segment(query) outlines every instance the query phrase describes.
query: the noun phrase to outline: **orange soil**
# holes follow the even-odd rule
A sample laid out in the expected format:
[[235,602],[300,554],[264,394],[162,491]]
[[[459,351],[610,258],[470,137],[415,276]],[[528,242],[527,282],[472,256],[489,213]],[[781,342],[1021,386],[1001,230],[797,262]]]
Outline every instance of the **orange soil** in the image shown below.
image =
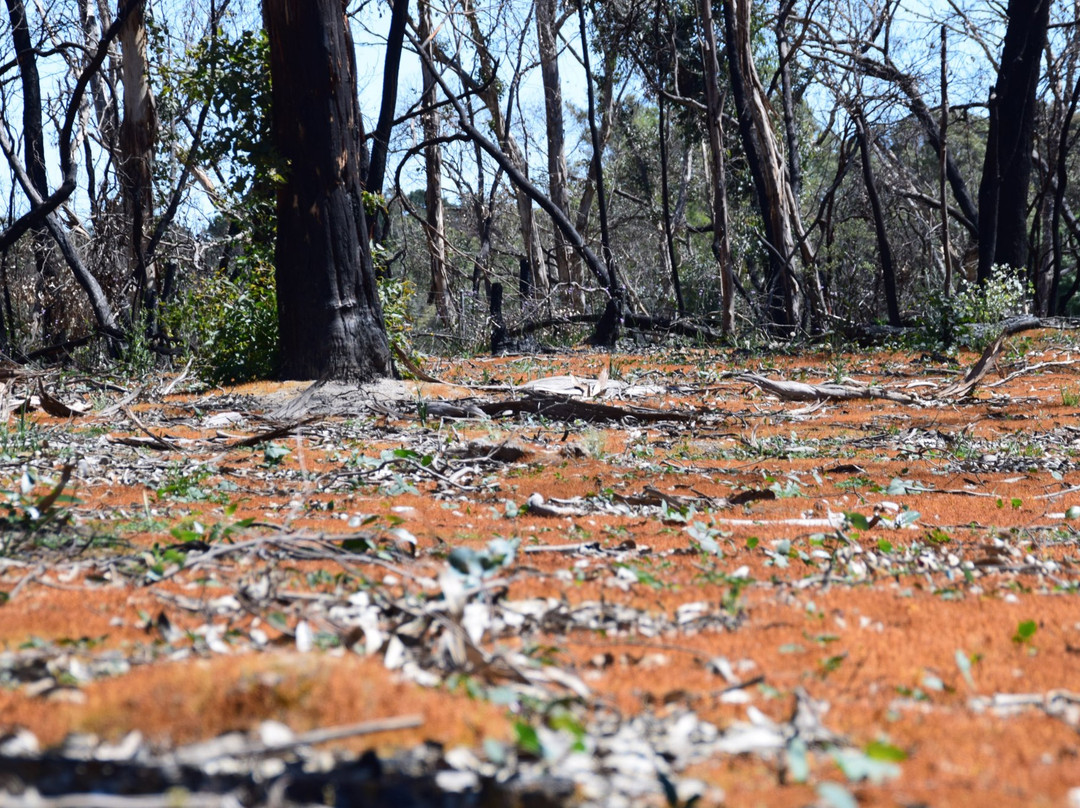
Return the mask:
[[[704,426],[470,422],[426,427],[434,438],[516,440],[529,454],[498,473],[497,487],[437,502],[434,479],[419,478],[418,492],[389,496],[367,483],[349,491],[323,492],[352,454],[374,457],[422,428],[412,416],[382,418],[381,438],[328,446],[313,423],[301,437],[278,440],[292,450],[280,467],[307,473],[307,482],[264,478],[263,451],[210,446],[215,430],[155,421],[156,407],[141,407],[140,418],[157,434],[203,441],[165,459],[211,461],[216,475],[200,482],[208,491],[222,477],[239,485],[230,517],[216,501],[174,502],[149,485],[78,484],[84,529],[117,534],[125,547],[88,550],[90,557],[139,553],[176,542],[167,530],[183,514],[210,524],[246,517],[325,535],[355,532],[338,513],[390,516],[418,538],[416,559],[394,561],[415,575],[437,577],[449,545],[483,547],[492,536],[519,537],[523,547],[593,541],[612,549],[631,538],[637,547],[619,562],[643,574],[638,584],[619,585],[612,559],[522,552],[506,571],[507,598],[554,597],[573,605],[603,599],[674,619],[677,606],[696,601],[726,605],[739,622],[734,630],[672,631],[656,637],[574,633],[546,638],[556,664],[577,671],[601,703],[629,713],[690,708],[722,729],[746,718],[747,705],[720,698],[728,683],[704,664],[721,655],[766,686],[747,688],[748,702],[778,722],[789,719],[797,687],[830,705],[824,724],[859,748],[881,739],[906,752],[899,779],[879,785],[851,784],[861,805],[1064,805],[1067,790],[1080,786],[1080,741],[1076,726],[1031,707],[1008,716],[974,709],[974,696],[1080,690],[1077,531],[1061,514],[1080,501],[1080,476],[1070,468],[1056,476],[1040,462],[1050,453],[1074,463],[1080,451],[1080,410],[1064,392],[1080,390],[1080,365],[1059,364],[990,388],[1004,374],[988,377],[971,401],[924,409],[880,401],[834,403],[811,409],[721,377],[723,370],[749,369],[777,378],[828,381],[841,374],[902,389],[910,381],[946,383],[961,371],[919,364],[910,353],[771,357],[735,367],[722,355],[687,349],[670,358],[596,355],[444,361],[430,371],[457,383],[492,384],[569,373],[595,378],[602,372],[705,389],[627,403],[721,412],[725,417]],[[26,725],[49,745],[75,729],[114,738],[135,727],[157,742],[188,742],[275,718],[297,729],[420,712],[425,725],[372,740],[385,750],[429,739],[477,747],[485,736],[508,740],[513,715],[462,694],[405,683],[376,659],[340,651],[296,653],[290,640],[267,628],[273,642],[263,652],[150,662],[83,686],[73,703],[65,692],[34,696],[19,687],[0,688],[0,731]],[[94,650],[155,645],[161,638],[147,620],[164,611],[174,626],[192,631],[207,618],[175,608],[168,596],[216,598],[260,570],[229,560],[208,576],[183,574],[152,586],[121,575],[104,581],[38,565],[0,567],[0,589],[11,596],[0,608],[0,651],[30,641],[95,639]],[[521,506],[533,492],[551,498],[639,496],[650,488],[681,497],[729,498],[743,490],[785,489],[791,494],[693,516],[714,529],[720,555],[692,553],[684,525],[649,516],[590,513],[573,517],[505,516],[507,500]],[[814,551],[833,552],[846,540],[827,527],[778,523],[847,512],[895,518],[897,506],[921,512],[913,529],[844,530],[853,558],[895,559],[914,543],[957,557],[950,580],[942,570],[868,568],[856,582],[821,580]],[[812,786],[783,783],[776,763],[740,756],[714,760],[685,772],[724,789],[731,805],[797,806],[814,800]],[[333,589],[310,573],[343,571],[327,562],[296,562],[276,570],[282,590]],[[1073,346],[1047,334],[1028,346],[1026,362],[1068,361]],[[418,394],[429,398],[469,396],[467,388],[416,384]],[[817,753],[811,782],[844,779],[833,763]],[[97,424],[92,415],[71,424],[37,415],[42,427],[81,430]],[[928,490],[891,494],[882,490],[896,477]],[[167,414],[191,418],[187,398],[174,396]],[[781,539],[791,541],[786,567],[770,556]],[[729,575],[743,567],[751,582],[740,594]],[[121,419],[108,425],[112,434],[143,434]],[[1029,641],[1014,640],[1020,622],[1038,624]],[[955,661],[958,651],[972,660],[970,685]],[[1032,570],[1031,562],[1057,562],[1055,576]],[[1011,458],[1012,466],[979,465],[988,455]],[[250,396],[278,388],[263,385],[228,391]],[[381,567],[361,568],[375,582],[389,574]]]

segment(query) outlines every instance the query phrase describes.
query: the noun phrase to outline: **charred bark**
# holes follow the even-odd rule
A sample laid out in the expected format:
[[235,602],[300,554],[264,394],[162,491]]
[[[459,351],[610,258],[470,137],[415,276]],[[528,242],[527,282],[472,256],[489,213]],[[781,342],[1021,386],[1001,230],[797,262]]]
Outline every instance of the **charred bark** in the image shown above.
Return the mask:
[[[20,0],[6,0],[19,71],[22,94],[23,146],[26,173],[35,191],[43,198],[49,193],[45,157],[41,88],[36,54],[30,34],[24,3]],[[39,226],[33,229],[33,252],[37,280],[36,284],[37,312],[40,317],[43,339],[49,343],[60,337],[58,308],[61,301],[55,301],[51,281],[57,274],[49,259],[47,227]]]
[[1037,89],[1049,22],[1050,0],[1009,0],[1008,21],[997,80],[989,98],[989,126],[983,172],[979,190],[979,248],[978,279],[980,283],[988,280],[995,264],[1019,269],[1026,265],[1028,252],[1027,204],[1032,164],[1032,148],[1037,107]]
[[582,48],[583,63],[587,87],[587,113],[594,160],[598,213],[601,230],[601,245],[606,275],[606,286],[608,297],[604,312],[587,341],[592,345],[613,348],[616,344],[623,315],[625,293],[620,280],[610,242],[608,223],[608,211],[603,171],[601,138],[597,120],[595,96],[591,74],[588,41],[586,28],[584,2],[577,7]]
[[272,86],[271,115],[274,143],[288,171],[277,197],[278,231],[275,260],[282,363],[283,378],[361,381],[393,372],[370,255],[363,199],[363,179],[360,154],[362,128],[357,101],[356,79],[351,58],[353,47],[342,0],[263,0],[263,18],[269,41]]
[[868,199],[870,203],[882,272],[882,279],[885,292],[887,311],[890,325],[896,327],[901,325],[893,254],[887,232],[883,208],[873,169],[869,139],[866,123],[860,112],[855,117],[856,136],[860,151],[864,181]]
[[[384,65],[382,94],[379,118],[372,136],[372,146],[365,184],[367,191],[376,194],[382,194],[384,184],[389,143],[395,117],[401,57],[408,14],[408,0],[394,0],[392,8]],[[380,244],[384,241],[388,222],[384,211],[378,211],[371,224],[373,243]]]

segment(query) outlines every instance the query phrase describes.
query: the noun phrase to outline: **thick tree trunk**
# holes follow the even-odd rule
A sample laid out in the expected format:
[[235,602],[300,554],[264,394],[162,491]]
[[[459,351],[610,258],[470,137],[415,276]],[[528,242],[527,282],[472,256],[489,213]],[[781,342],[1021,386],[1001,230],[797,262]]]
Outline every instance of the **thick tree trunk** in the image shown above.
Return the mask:
[[152,315],[156,291],[156,281],[153,266],[148,264],[145,249],[146,225],[153,211],[153,154],[158,124],[154,100],[149,81],[149,73],[146,53],[147,35],[145,20],[145,4],[140,4],[129,15],[119,35],[122,53],[123,117],[119,130],[120,162],[119,167],[126,214],[130,228],[130,259],[138,293],[132,307],[134,311],[142,301],[147,307],[147,314]]
[[722,109],[719,86],[719,60],[711,0],[698,0],[703,34],[702,51],[707,103],[707,124],[712,168],[711,197],[713,221],[712,250],[719,269],[721,298],[720,302],[721,332],[725,335],[731,334],[734,324],[734,275],[728,233],[725,155],[724,151]]
[[[541,75],[544,91],[548,173],[549,177],[549,197],[568,217],[570,210],[561,85],[558,57],[556,23],[556,0],[536,0],[535,6]],[[559,284],[563,284],[565,297],[578,312],[584,309],[584,301],[580,263],[572,261],[572,254],[560,230],[555,227],[555,259]]]
[[[440,115],[436,106],[437,96],[437,84],[426,61],[422,66],[423,85],[422,100],[422,131],[428,144],[424,150],[426,181],[425,197],[426,219],[425,233],[429,255],[430,271],[430,299],[435,305],[439,320],[444,324],[450,324],[453,319],[453,305],[446,259],[444,208],[442,196],[442,159],[441,146],[435,142],[440,132]],[[419,36],[422,42],[427,42],[432,33],[430,4],[425,0],[419,0]]]
[[982,178],[979,190],[979,248],[978,281],[983,282],[989,278],[995,264],[1019,269],[1026,264],[1028,251],[1027,203],[1032,163],[1032,148],[1037,106],[1037,91],[1043,50],[1046,44],[1051,0],[1009,0],[1007,26],[997,80],[989,99],[989,127]]
[[360,157],[362,127],[357,102],[356,78],[351,59],[353,46],[341,0],[263,0],[263,17],[269,41],[272,88],[272,128],[277,152],[289,169],[277,195],[278,235],[276,250],[276,274],[283,377],[295,379],[331,378],[356,382],[391,373],[392,367],[368,245]]

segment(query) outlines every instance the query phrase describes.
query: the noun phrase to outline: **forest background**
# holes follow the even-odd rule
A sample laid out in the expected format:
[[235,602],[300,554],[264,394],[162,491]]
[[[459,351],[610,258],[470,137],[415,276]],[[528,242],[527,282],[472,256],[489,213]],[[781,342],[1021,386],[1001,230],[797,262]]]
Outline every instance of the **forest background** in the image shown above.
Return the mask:
[[[1078,101],[1076,3],[1035,3],[783,2],[525,3],[410,3],[345,5],[355,42],[368,232],[388,328],[397,347],[441,352],[533,348],[581,340],[612,345],[620,330],[688,339],[904,338],[948,348],[969,324],[1017,313],[1069,314],[1078,289],[1074,114]],[[6,212],[0,218],[0,350],[16,358],[72,357],[88,365],[117,355],[145,365],[157,356],[192,357],[203,378],[218,382],[273,376],[280,368],[274,274],[275,196],[287,174],[271,138],[269,49],[258,4],[246,0],[122,3],[123,22],[105,2],[52,3],[7,0],[1,71]]]

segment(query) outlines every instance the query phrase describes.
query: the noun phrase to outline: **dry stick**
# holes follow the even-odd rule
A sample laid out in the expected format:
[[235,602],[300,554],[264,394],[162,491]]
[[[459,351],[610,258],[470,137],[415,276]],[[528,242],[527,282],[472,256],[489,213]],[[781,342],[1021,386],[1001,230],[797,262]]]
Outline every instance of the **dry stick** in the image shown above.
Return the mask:
[[97,413],[98,417],[107,417],[126,409],[134,402],[146,393],[147,387],[148,386],[144,385],[129,392],[119,401],[106,407]]
[[164,448],[173,451],[182,452],[179,446],[164,438],[155,434],[146,427],[134,414],[130,407],[126,406],[122,408],[126,416],[144,433],[159,444],[157,448]]
[[1078,492],[1080,492],[1080,485],[1076,486],[1073,486],[1063,490],[1034,496],[1031,498],[1038,500],[1051,500],[1066,495]]
[[160,395],[165,396],[169,395],[178,384],[186,378],[193,364],[195,358],[194,356],[189,359],[181,373],[171,381],[161,390]]
[[[288,740],[275,743],[267,743],[255,742],[238,751],[225,751],[208,758],[200,759],[200,764],[224,757],[243,757],[260,756],[292,750],[300,746],[313,745],[354,737],[384,732],[416,728],[424,724],[424,716],[417,714],[413,714],[312,730],[299,734]],[[182,760],[183,748],[176,751]]]
[[290,435],[300,427],[318,420],[318,416],[310,416],[305,419],[287,424],[267,431],[230,442],[225,447],[229,449],[247,447],[253,447],[261,443]]
[[986,385],[987,388],[994,388],[1005,384],[1014,379],[1026,374],[1036,372],[1049,367],[1067,367],[1075,365],[1079,360],[1063,360],[1061,361],[1049,361],[1040,363],[1014,371],[1003,378],[995,382]]
[[398,346],[392,345],[392,349],[396,357],[417,380],[429,383],[442,384],[452,384],[429,374],[424,371]]
[[20,579],[18,583],[7,593],[7,599],[9,602],[15,599],[22,589],[29,583],[45,572],[45,565],[41,565]]

